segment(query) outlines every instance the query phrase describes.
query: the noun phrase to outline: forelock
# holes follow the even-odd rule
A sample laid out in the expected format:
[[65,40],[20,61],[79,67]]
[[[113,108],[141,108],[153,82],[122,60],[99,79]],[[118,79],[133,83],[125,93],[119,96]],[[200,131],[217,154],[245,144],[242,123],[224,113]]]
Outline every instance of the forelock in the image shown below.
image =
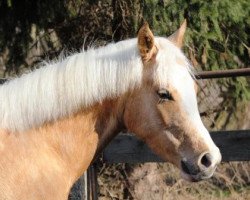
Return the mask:
[[188,60],[181,50],[168,40],[168,39],[158,37],[160,38],[156,38],[156,45],[158,49],[158,53],[156,59],[156,63],[155,67],[154,76],[155,83],[161,87],[166,87],[169,83],[171,81],[178,79],[182,77],[193,77],[193,71],[189,61]]

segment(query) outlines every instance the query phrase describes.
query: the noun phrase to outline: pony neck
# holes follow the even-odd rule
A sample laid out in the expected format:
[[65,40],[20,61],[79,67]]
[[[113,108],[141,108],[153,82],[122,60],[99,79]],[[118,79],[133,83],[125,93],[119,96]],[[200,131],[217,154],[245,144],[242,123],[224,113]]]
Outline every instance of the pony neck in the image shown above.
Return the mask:
[[[5,155],[0,157],[0,166],[1,170],[0,179],[7,183],[11,184],[13,180],[19,179],[24,176],[27,183],[33,183],[39,185],[39,190],[37,188],[27,184],[22,186],[28,190],[35,189],[28,194],[35,194],[37,199],[41,194],[43,199],[51,199],[51,194],[57,194],[58,186],[61,190],[60,195],[66,196],[54,197],[54,199],[66,199],[70,189],[74,182],[79,178],[92,162],[96,154],[101,151],[104,145],[122,129],[123,125],[123,113],[125,105],[125,98],[121,96],[118,98],[104,101],[84,110],[82,110],[69,117],[50,123],[45,124],[39,128],[35,128],[29,131],[12,133],[0,128],[0,155]],[[19,184],[13,184],[12,191],[18,191]],[[15,173],[8,173],[10,169],[14,169]],[[20,199],[33,199],[31,198],[17,198]],[[53,182],[57,183],[54,188]],[[48,185],[50,193],[47,191]],[[9,176],[5,176],[7,173]],[[41,193],[37,194],[38,191]],[[26,168],[29,170],[24,170]]]
[[[13,180],[19,179],[21,177],[25,177],[25,181],[29,183],[39,184],[40,191],[47,191],[46,188],[50,187],[49,191],[53,194],[58,194],[58,188],[65,191],[64,196],[56,199],[66,199],[69,191],[74,182],[79,178],[92,162],[96,154],[101,151],[104,145],[122,129],[123,125],[123,113],[125,105],[125,98],[121,96],[115,99],[105,100],[70,116],[44,125],[40,127],[28,131],[12,133],[4,129],[0,129],[0,143],[1,157],[0,161],[1,174],[5,175],[9,174],[9,176],[4,178],[6,185],[11,184]],[[10,169],[15,169],[15,173],[8,173]],[[50,183],[56,182],[56,188]],[[46,193],[41,193],[40,195],[50,195]],[[17,183],[13,187],[20,187]],[[24,185],[28,190],[29,185]],[[22,170],[26,168],[30,170]],[[19,191],[14,189],[12,191]]]
[[[55,159],[63,160],[67,169],[70,174],[70,179],[72,180],[72,184],[79,178],[88,167],[94,159],[103,149],[110,140],[124,128],[123,122],[123,113],[125,104],[123,96],[118,98],[110,100],[106,100],[93,106],[90,108],[81,111],[71,116],[71,117],[60,120],[52,124],[48,124],[40,128],[39,131],[35,130],[32,134],[37,136],[41,135],[46,143],[57,153],[59,157]],[[39,138],[35,141],[40,143]],[[39,132],[39,134],[35,133]]]

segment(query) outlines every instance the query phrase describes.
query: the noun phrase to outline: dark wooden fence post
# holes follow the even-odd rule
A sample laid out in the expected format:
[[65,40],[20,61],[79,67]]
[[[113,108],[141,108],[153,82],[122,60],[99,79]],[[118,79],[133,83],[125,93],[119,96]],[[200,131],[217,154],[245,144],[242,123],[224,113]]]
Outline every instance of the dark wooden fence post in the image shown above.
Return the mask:
[[95,163],[93,164],[89,167],[89,168],[87,172],[87,186],[88,199],[86,200],[98,200],[98,192],[99,188],[98,190],[97,174],[97,164]]
[[87,171],[80,177],[76,183],[72,186],[70,194],[68,199],[71,200],[98,200],[98,191],[97,172],[97,165],[95,162],[94,164],[90,165]]
[[76,182],[72,187],[69,195],[68,200],[88,200],[87,185],[87,172],[85,172]]

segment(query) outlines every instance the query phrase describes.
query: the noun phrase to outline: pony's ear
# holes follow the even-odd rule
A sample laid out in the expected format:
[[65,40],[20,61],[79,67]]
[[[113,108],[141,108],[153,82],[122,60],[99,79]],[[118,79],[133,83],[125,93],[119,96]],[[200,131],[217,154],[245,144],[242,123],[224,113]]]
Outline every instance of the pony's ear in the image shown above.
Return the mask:
[[187,25],[186,18],[178,30],[170,36],[168,38],[170,41],[174,43],[177,47],[181,48],[183,44],[184,35],[186,30]]
[[146,21],[140,29],[138,33],[138,46],[139,52],[143,61],[148,61],[155,57],[155,53],[156,49],[154,41],[154,36],[149,27],[148,23]]

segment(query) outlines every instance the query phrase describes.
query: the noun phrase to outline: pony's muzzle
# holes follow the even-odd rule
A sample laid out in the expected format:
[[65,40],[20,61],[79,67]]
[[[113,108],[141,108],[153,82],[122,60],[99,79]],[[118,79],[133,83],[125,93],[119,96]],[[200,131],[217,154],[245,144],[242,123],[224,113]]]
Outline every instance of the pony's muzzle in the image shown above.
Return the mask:
[[185,159],[181,160],[181,168],[185,179],[186,179],[193,182],[198,181],[209,178],[212,176],[217,166],[217,164],[221,161],[217,162],[219,161],[215,158],[214,158],[212,154],[208,152],[203,152],[197,159],[193,159],[189,160]]

